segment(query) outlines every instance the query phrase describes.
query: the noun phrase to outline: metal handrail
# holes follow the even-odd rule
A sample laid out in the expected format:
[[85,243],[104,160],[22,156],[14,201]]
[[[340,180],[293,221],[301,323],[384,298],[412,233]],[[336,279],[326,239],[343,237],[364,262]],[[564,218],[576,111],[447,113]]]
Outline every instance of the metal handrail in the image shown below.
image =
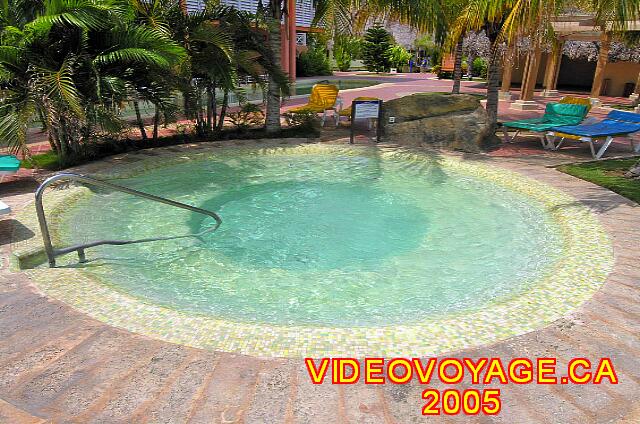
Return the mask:
[[[60,173],[45,180],[38,188],[35,193],[37,215],[43,239],[45,251],[50,267],[56,267],[55,257],[77,251],[80,263],[86,262],[85,249],[101,245],[123,245],[147,242],[171,240],[192,237],[198,237],[217,230],[222,222],[221,218],[214,212],[178,202],[97,179],[74,173]],[[107,188],[150,200],[187,210],[212,217],[216,222],[215,226],[196,234],[150,238],[134,240],[101,240],[58,249],[53,247],[42,201],[45,189],[53,183],[61,180],[77,181],[91,185]]]

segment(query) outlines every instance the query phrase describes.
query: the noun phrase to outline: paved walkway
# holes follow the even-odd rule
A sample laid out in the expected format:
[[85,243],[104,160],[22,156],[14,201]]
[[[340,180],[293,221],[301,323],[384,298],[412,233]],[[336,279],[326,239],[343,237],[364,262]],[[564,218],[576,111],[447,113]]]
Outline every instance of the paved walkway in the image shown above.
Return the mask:
[[[3,255],[0,276],[0,423],[82,422],[109,423],[153,422],[180,423],[278,423],[409,423],[426,421],[421,415],[423,385],[311,385],[301,359],[269,359],[200,350],[154,340],[105,325],[59,302],[42,296],[24,274],[8,271],[7,263],[12,241],[34,236],[25,232],[18,220],[0,220],[0,251]],[[613,240],[615,267],[601,290],[575,313],[539,330],[488,346],[450,353],[461,358],[501,357],[504,362],[516,357],[558,357],[560,370],[573,357],[611,357],[621,382],[617,385],[509,385],[500,387],[503,409],[500,415],[492,417],[447,416],[430,419],[435,422],[571,423],[640,422],[640,286],[639,249],[640,207],[609,191],[566,175],[523,157],[496,158],[488,155],[463,155],[466,160],[477,161],[512,170],[552,185],[571,195],[592,210]],[[17,210],[32,201],[34,185],[25,179],[19,184],[2,184],[2,198]],[[472,387],[469,381],[463,381],[457,389]],[[436,390],[448,388],[435,383]],[[173,149],[189,149],[188,144]]]

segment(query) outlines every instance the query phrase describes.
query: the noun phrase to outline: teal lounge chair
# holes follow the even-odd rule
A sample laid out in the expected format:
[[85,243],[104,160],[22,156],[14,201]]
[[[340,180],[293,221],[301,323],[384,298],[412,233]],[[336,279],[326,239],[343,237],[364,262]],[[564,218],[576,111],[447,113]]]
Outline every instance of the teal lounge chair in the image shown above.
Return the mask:
[[[20,164],[20,160],[18,160],[16,156],[10,155],[0,155],[0,175],[5,174],[9,174],[17,172],[19,168]],[[0,201],[0,215],[9,214],[11,211],[10,207],[4,203],[5,202]]]
[[17,172],[19,168],[20,164],[20,160],[16,156],[10,155],[0,155],[0,174],[8,174]]
[[[561,147],[566,140],[577,142],[584,142],[589,143],[592,155],[595,159],[600,159],[604,154],[613,141],[615,136],[627,136],[633,133],[640,131],[640,114],[616,110],[612,110],[603,121],[580,125],[566,125],[554,127],[546,133],[547,144],[551,149],[556,150]],[[632,150],[637,153],[640,153],[640,143],[636,146],[630,137],[629,140]],[[599,150],[596,153],[594,143],[596,141],[604,141]],[[557,145],[555,143],[558,138],[561,138]]]
[[[511,142],[521,131],[528,131],[542,133],[541,142],[544,149],[548,148],[544,133],[555,127],[563,125],[576,125],[583,121],[589,110],[587,106],[578,104],[556,103],[548,103],[543,116],[539,118],[526,119],[522,120],[504,122],[502,125],[504,136],[504,141],[507,143]],[[510,128],[516,130],[515,134],[510,138],[508,132]]]

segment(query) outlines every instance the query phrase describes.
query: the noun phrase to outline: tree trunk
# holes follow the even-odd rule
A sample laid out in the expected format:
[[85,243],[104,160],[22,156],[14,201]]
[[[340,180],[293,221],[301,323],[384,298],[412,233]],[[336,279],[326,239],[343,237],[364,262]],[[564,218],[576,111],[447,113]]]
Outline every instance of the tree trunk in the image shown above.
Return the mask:
[[51,132],[49,132],[48,135],[48,140],[52,151],[58,154],[59,154],[60,149],[57,143],[55,142],[53,137],[52,136]]
[[215,125],[214,120],[214,109],[213,111],[215,101],[215,97],[213,93],[215,92],[215,88],[210,85],[207,85],[206,92],[206,129],[207,133],[211,132]]
[[157,105],[153,105],[155,106],[155,110],[153,126],[153,142],[157,141],[158,137],[158,131],[160,116],[160,109]]
[[144,123],[142,119],[138,101],[134,100],[133,102],[136,118],[136,122],[139,128],[141,135],[141,139],[146,140],[147,139],[147,135],[145,130]]
[[212,125],[211,130],[212,128],[212,133],[216,126],[216,120],[218,115],[217,110],[217,102],[216,91],[216,87],[215,82],[212,88],[212,92],[211,105],[213,116]]
[[205,117],[203,111],[202,89],[197,83],[195,92],[196,98],[196,131],[199,136],[205,135]]
[[220,132],[223,130],[224,125],[224,121],[226,117],[226,113],[228,105],[228,97],[229,91],[225,89],[224,91],[221,109],[220,114],[217,125],[217,131]]
[[37,110],[39,118],[41,125],[41,130],[42,132],[46,132],[48,128],[46,119],[41,108],[38,107]]
[[498,33],[497,29],[492,31],[491,25],[487,31],[487,35],[490,41],[490,55],[487,74],[487,96],[486,109],[491,127],[491,134],[493,134],[497,128],[498,103],[499,99],[500,58],[496,43]]
[[604,70],[608,62],[608,57],[611,44],[611,33],[606,32],[606,28],[602,28],[603,32],[600,41],[600,45],[598,59],[594,75],[590,97],[593,98],[598,98],[602,93],[604,77]]
[[66,126],[63,119],[58,119],[57,127],[53,132],[54,136],[58,141],[59,146],[60,144],[60,159],[63,165],[70,164],[71,150],[66,137]]
[[463,51],[462,53],[463,42],[462,35],[456,45],[455,52],[455,56],[453,76],[453,83],[452,94],[460,94],[460,89],[462,74],[462,61]]
[[635,105],[639,105],[640,103],[640,73],[639,71],[636,84],[631,98],[633,99],[633,104]]
[[[280,98],[280,88],[278,84],[274,79],[272,75],[269,75],[267,92],[266,113],[266,132],[269,134],[279,133],[281,129],[280,116],[281,99]],[[270,15],[267,21],[269,29],[269,45],[272,51],[275,65],[281,67],[282,48],[281,43],[281,7],[280,0],[270,0],[269,8],[270,10]]]

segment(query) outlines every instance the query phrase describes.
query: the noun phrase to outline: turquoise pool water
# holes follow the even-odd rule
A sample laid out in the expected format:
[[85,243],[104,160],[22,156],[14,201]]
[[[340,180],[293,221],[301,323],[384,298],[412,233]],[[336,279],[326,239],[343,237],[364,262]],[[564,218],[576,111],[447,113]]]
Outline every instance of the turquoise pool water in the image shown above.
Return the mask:
[[[439,157],[406,158],[402,155],[386,155],[373,148],[326,148],[321,152],[303,153],[289,148],[270,155],[258,150],[222,150],[215,155],[163,166],[117,183],[218,212],[224,221],[220,229],[202,240],[190,239],[115,247],[101,247],[87,251],[91,262],[81,267],[105,284],[143,300],[187,312],[238,321],[290,325],[368,326],[415,322],[427,317],[475,309],[525,291],[534,281],[544,276],[562,251],[558,230],[541,208],[529,198],[472,175],[444,167]],[[137,238],[199,231],[213,222],[191,213],[118,193],[97,192],[78,201],[64,218],[60,233],[65,243],[104,238]]]

